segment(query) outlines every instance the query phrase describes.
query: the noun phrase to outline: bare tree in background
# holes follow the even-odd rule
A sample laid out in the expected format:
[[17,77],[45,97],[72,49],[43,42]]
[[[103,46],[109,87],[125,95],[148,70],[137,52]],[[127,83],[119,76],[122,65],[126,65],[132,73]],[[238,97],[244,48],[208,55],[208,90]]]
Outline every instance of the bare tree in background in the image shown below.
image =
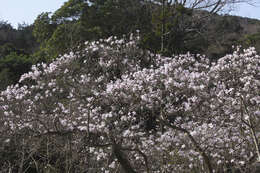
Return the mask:
[[[160,29],[161,47],[160,49],[162,53],[168,47],[166,41],[169,36],[170,38],[172,33],[176,32],[176,28],[178,28],[177,32],[181,32],[185,36],[190,33],[194,33],[197,34],[202,35],[202,30],[207,28],[207,22],[209,22],[212,15],[217,14],[227,14],[235,10],[236,5],[243,3],[251,4],[252,5],[256,4],[255,0],[151,0],[148,2],[156,4],[161,8],[159,13],[160,17]],[[166,29],[167,22],[172,22],[175,21],[174,27]],[[187,42],[184,39],[183,42]],[[187,16],[189,17],[184,17]]]

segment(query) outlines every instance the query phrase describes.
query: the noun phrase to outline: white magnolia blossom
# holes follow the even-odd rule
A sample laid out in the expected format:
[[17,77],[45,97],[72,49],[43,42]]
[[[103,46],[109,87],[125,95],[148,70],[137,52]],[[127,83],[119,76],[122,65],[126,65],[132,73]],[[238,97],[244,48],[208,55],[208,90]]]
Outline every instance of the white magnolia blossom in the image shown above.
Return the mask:
[[[153,54],[138,48],[137,43],[133,38],[129,40],[117,40],[112,37],[108,39],[95,42],[87,42],[85,50],[62,56],[49,65],[43,64],[38,64],[32,67],[32,71],[21,76],[20,85],[10,86],[0,94],[1,132],[9,132],[5,136],[21,133],[23,129],[29,129],[30,135],[39,135],[71,133],[77,137],[73,142],[76,146],[84,140],[81,134],[85,134],[88,138],[86,145],[85,157],[91,155],[91,165],[89,161],[86,169],[97,169],[102,172],[114,172],[125,168],[116,152],[121,150],[135,172],[188,172],[192,170],[199,172],[224,172],[230,169],[250,170],[250,166],[257,158],[257,151],[254,140],[259,138],[260,94],[260,58],[253,48],[237,51],[220,59],[216,62],[212,62],[204,56],[187,54],[170,57],[165,57]],[[115,157],[110,156],[115,151]],[[253,133],[258,134],[255,139]]]

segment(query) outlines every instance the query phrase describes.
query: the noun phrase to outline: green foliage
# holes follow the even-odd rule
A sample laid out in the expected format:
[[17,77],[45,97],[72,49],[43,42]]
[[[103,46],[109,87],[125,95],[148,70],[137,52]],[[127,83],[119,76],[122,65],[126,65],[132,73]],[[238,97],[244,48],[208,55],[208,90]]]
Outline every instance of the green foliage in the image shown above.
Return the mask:
[[38,45],[35,40],[32,34],[32,25],[20,24],[19,23],[18,29],[14,29],[9,23],[2,21],[0,21],[0,45],[1,47],[5,45],[6,46],[14,50],[15,51],[21,50],[28,54],[32,53],[33,51],[37,49]]
[[108,37],[112,35],[121,36],[128,33],[133,32],[138,29],[142,31],[146,31],[151,29],[150,26],[150,15],[148,7],[142,4],[144,1],[132,0],[121,0],[117,1],[109,0],[104,1],[95,1],[92,5],[88,6],[86,10],[83,14],[81,18],[84,26],[89,29],[97,27],[101,28],[102,37]]
[[0,57],[2,58],[8,55],[12,52],[16,52],[17,51],[13,44],[11,43],[8,43],[4,44],[4,45],[0,47]]
[[85,0],[70,0],[66,2],[57,10],[56,10],[52,17],[52,20],[56,21],[58,23],[64,23],[65,21],[78,20],[82,14],[84,9],[86,5]]
[[258,52],[260,51],[260,32],[256,32],[258,33],[250,34],[246,34],[241,37],[237,40],[236,39],[236,44],[239,45],[243,46],[245,48],[251,47],[255,47]]
[[14,41],[15,31],[9,23],[5,21],[0,21],[0,43],[1,45],[7,43],[7,42],[11,42]]
[[[197,49],[199,48],[194,47],[194,43],[193,45],[189,45],[195,38],[195,42],[196,40],[201,38],[200,36],[194,33],[191,33],[187,32],[187,28],[189,28],[192,24],[192,19],[193,11],[190,9],[184,7],[183,5],[179,4],[166,4],[164,8],[160,7],[156,8],[153,14],[152,18],[153,30],[157,38],[163,39],[164,45],[164,50],[160,50],[160,47],[157,47],[157,52],[160,52],[166,55],[170,55],[174,53],[174,54],[183,53],[188,51],[192,51]],[[196,37],[190,37],[190,35],[196,35]],[[162,40],[158,40],[158,42],[162,42]],[[186,41],[189,40],[189,42]]]
[[18,27],[16,31],[16,42],[15,40],[14,44],[17,49],[23,50],[25,54],[31,54],[37,50],[39,46],[39,45],[36,40],[34,36],[33,35],[33,25],[19,24],[18,23]]
[[[77,48],[86,41],[97,40],[101,38],[106,38],[112,35],[120,37],[139,30],[139,34],[141,38],[141,42],[140,46],[153,52],[168,55],[183,53],[187,52],[205,54],[211,57],[219,57],[230,52],[232,45],[254,46],[260,51],[260,46],[258,33],[250,33],[250,28],[244,28],[249,24],[256,28],[260,25],[257,20],[243,19],[233,16],[222,16],[214,15],[210,18],[211,22],[206,26],[202,23],[193,22],[194,16],[208,13],[205,11],[198,11],[189,9],[182,5],[177,3],[171,3],[166,2],[164,10],[162,10],[162,1],[157,1],[156,5],[155,1],[135,0],[68,0],[57,10],[53,14],[46,12],[39,14],[33,25],[20,24],[17,29],[13,29],[11,25],[5,21],[0,21],[0,59],[6,59],[5,57],[15,51],[16,56],[27,55],[31,57],[31,64],[42,62],[49,62],[58,56]],[[13,69],[5,68],[7,69],[0,69],[2,76],[11,74]],[[161,51],[161,44],[162,36],[164,41],[164,47]],[[14,81],[12,78],[6,77],[6,81]]]
[[15,82],[9,77],[12,77],[13,74],[12,73],[8,68],[4,68],[6,69],[1,69],[0,74],[0,82],[1,80],[0,86],[0,90],[4,90],[7,86],[11,85]]
[[50,16],[49,18],[50,13],[46,12],[45,13],[41,13],[34,22],[34,26],[33,33],[34,37],[36,38],[38,42],[42,44],[44,43],[50,38],[56,27],[56,24],[54,23],[52,23]]
[[47,55],[47,61],[67,52],[88,40],[95,40],[108,37],[114,35],[121,37],[125,34],[128,34],[134,32],[138,29],[144,32],[151,30],[150,17],[148,9],[142,3],[142,1],[136,0],[125,0],[115,1],[111,0],[101,1],[94,1],[89,3],[83,0],[69,0],[50,17],[50,13],[43,13],[38,16],[34,23],[34,28],[33,33],[37,40],[41,46],[41,52],[44,51]]
[[242,45],[246,47],[253,46],[257,48],[260,48],[260,32],[253,34],[248,34],[244,36],[244,38],[239,42],[242,43]]
[[67,23],[59,25],[50,38],[47,43],[47,48],[50,52],[51,55],[56,56],[57,56],[66,52],[66,50],[71,48],[74,47],[79,40],[77,36],[80,36],[80,33],[76,33],[80,31],[79,25],[76,24],[78,23],[66,24]]
[[38,45],[32,33],[33,25],[19,24],[17,29],[12,28],[12,27],[9,23],[4,21],[0,21],[0,82],[0,90],[4,89],[9,85],[14,84],[18,82],[20,76],[24,73],[29,71],[33,61],[30,57],[30,53],[31,54],[38,49]]
[[0,89],[4,89],[5,88],[9,85],[12,84],[17,83],[21,75],[29,71],[31,67],[32,63],[32,60],[26,55],[19,54],[21,55],[19,55],[15,52],[11,52],[11,53],[3,58],[0,59],[0,78],[1,82]]

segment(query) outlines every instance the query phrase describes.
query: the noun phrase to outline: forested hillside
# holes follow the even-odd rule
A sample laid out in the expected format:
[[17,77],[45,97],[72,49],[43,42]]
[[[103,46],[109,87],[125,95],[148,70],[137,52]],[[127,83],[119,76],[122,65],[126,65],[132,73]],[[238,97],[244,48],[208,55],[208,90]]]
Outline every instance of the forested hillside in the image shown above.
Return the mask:
[[40,13],[32,25],[20,25],[16,30],[6,21],[2,20],[0,27],[0,172],[7,173],[174,173],[257,173],[260,169],[260,58],[260,21],[236,16],[224,15],[225,9],[241,0],[198,0],[185,1],[179,0],[69,0],[52,14],[48,12]]
[[[91,41],[112,36],[117,36],[121,38],[139,29],[142,41],[140,46],[155,53],[161,53],[165,55],[169,55],[190,52],[204,54],[214,59],[231,52],[232,45],[241,45],[245,48],[251,46],[255,46],[257,51],[260,50],[260,21],[251,19],[234,16],[211,14],[208,12],[189,9],[180,6],[167,4],[163,13],[159,4],[148,1],[130,0],[132,1],[95,1],[88,3],[82,0],[70,0],[52,14],[47,12],[40,14],[32,25],[21,24],[16,30],[6,21],[2,20],[0,26],[0,89],[4,89],[8,85],[17,83],[19,77],[30,69],[31,65],[41,62],[49,62],[59,56],[76,48],[86,41]],[[207,16],[211,16],[199,21],[197,20],[198,16]],[[164,36],[164,45],[163,50],[161,42],[162,36]],[[162,24],[165,27],[162,35]]]
[[22,74],[29,71],[33,62],[32,56],[34,52],[38,49],[39,45],[34,37],[32,33],[33,31],[33,25],[29,26],[20,24],[17,29],[14,29],[8,22],[4,21],[0,21],[0,82],[0,90],[4,89],[7,86],[16,83],[19,79]]

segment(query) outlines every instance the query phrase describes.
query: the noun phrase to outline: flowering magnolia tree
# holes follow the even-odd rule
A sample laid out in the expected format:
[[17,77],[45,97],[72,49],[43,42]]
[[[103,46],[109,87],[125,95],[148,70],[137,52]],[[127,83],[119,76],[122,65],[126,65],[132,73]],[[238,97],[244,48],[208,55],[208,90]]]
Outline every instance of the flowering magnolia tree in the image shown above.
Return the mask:
[[19,85],[10,86],[0,94],[1,154],[12,146],[16,146],[17,150],[13,150],[14,157],[4,160],[0,165],[3,171],[23,172],[29,170],[42,170],[72,172],[123,172],[130,173],[145,172],[149,173],[174,172],[228,172],[233,171],[248,172],[252,171],[252,164],[260,159],[259,147],[260,87],[260,58],[252,47],[242,51],[238,48],[233,54],[227,55],[216,62],[212,62],[204,56],[187,54],[170,57],[164,57],[147,52],[138,47],[138,41],[132,38],[121,40],[112,37],[94,42],[87,42],[83,50],[62,56],[49,65],[39,64],[32,67],[32,71],[22,76]]

